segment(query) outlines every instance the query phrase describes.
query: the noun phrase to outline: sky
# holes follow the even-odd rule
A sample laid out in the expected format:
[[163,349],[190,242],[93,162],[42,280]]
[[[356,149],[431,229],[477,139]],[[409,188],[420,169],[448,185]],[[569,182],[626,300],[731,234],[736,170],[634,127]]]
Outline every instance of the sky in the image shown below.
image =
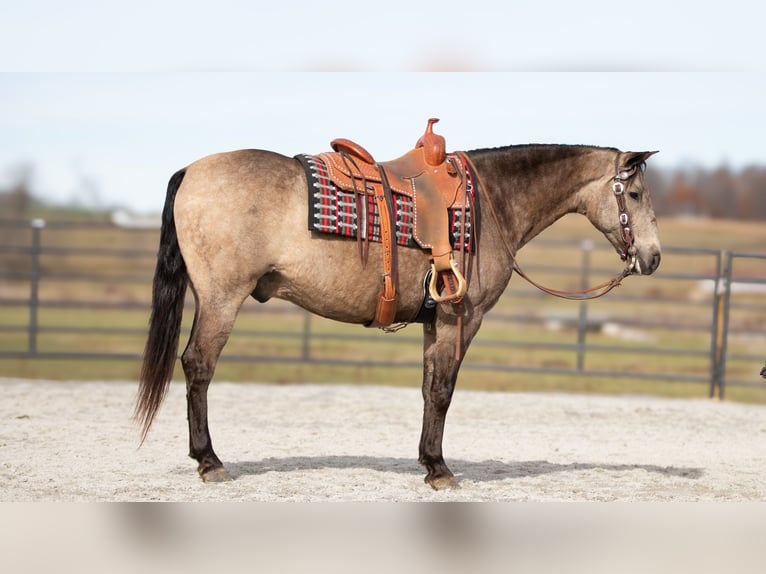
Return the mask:
[[576,3],[542,2],[499,8],[496,2],[406,2],[390,0],[384,5],[341,0],[316,3],[199,2],[194,0],[145,3],[33,0],[22,3],[0,1],[0,190],[28,172],[33,193],[50,201],[103,208],[117,206],[139,213],[160,212],[168,179],[174,171],[207,154],[242,148],[265,148],[288,155],[326,151],[332,138],[345,137],[361,143],[380,161],[394,158],[413,146],[431,116],[442,119],[435,130],[445,136],[448,149],[471,149],[523,143],[598,144],[632,151],[659,150],[649,163],[664,168],[766,165],[765,128],[766,77],[760,60],[765,52],[760,28],[766,9],[736,0],[708,9],[683,0],[671,4],[652,0],[629,5],[587,0]]

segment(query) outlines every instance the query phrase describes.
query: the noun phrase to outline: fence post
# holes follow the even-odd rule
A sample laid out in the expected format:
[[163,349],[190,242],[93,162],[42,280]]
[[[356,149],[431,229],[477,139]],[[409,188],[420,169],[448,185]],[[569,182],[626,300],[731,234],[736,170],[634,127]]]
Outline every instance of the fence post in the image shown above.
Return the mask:
[[708,397],[720,400],[724,399],[726,341],[728,334],[728,316],[730,297],[732,253],[722,252],[721,256],[725,257],[725,263],[722,270],[719,259],[714,297],[714,320],[713,327],[711,383]]
[[302,335],[302,341],[301,360],[307,363],[310,359],[310,350],[311,328],[311,313],[307,311],[304,311],[304,315]]
[[38,318],[39,302],[40,261],[41,245],[41,231],[45,226],[45,220],[41,219],[35,219],[31,221],[32,233],[32,240],[30,256],[30,290],[29,313],[28,338],[28,353],[34,356],[37,352]]
[[[587,300],[583,300],[579,302],[578,328],[577,349],[577,371],[583,371],[585,358],[587,325]],[[581,242],[582,258],[581,289],[588,289],[590,280],[591,253],[594,247],[592,240],[585,240]]]

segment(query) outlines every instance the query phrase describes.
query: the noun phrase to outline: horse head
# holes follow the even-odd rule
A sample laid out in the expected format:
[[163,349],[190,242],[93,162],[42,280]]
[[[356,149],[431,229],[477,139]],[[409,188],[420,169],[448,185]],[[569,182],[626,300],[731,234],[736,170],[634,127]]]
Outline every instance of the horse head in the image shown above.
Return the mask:
[[582,210],[596,228],[600,230],[615,248],[623,260],[627,261],[631,273],[649,275],[658,268],[661,258],[661,251],[656,218],[644,177],[645,161],[656,152],[622,152],[616,151],[613,169],[606,178],[601,178],[594,187],[590,187],[589,193]]

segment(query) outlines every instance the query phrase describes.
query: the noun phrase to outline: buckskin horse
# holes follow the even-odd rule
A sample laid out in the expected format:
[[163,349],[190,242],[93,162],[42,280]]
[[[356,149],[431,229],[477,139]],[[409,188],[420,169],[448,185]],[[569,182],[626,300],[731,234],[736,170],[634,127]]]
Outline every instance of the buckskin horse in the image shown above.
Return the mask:
[[[380,275],[392,256],[384,242],[370,242],[361,261],[358,242],[309,229],[308,175],[300,160],[270,151],[253,149],[222,153],[202,158],[172,175],[167,188],[153,288],[151,315],[135,410],[144,441],[169,387],[177,356],[186,287],[191,286],[196,306],[191,335],[180,359],[186,379],[190,456],[198,462],[198,473],[205,482],[231,479],[213,448],[207,420],[207,390],[242,303],[250,296],[263,303],[273,297],[291,302],[315,314],[338,321],[373,326],[382,300],[381,283],[392,282],[390,270]],[[464,269],[466,290],[437,304],[424,287],[424,277],[434,268],[434,255],[416,246],[395,246],[395,306],[389,308],[389,323],[421,322],[424,336],[422,393],[424,409],[418,459],[427,472],[425,482],[437,490],[454,485],[456,479],[443,459],[442,442],[445,420],[462,361],[487,312],[495,305],[512,277],[517,251],[565,214],[582,213],[607,239],[627,264],[622,274],[610,283],[606,291],[628,275],[651,275],[660,264],[660,246],[655,215],[644,179],[645,162],[654,152],[624,152],[603,146],[547,145],[518,145],[453,153],[447,157],[475,179],[474,258]],[[381,169],[363,149],[353,148],[342,157]],[[419,315],[429,298],[432,310],[423,318]],[[370,215],[357,210],[356,218]]]

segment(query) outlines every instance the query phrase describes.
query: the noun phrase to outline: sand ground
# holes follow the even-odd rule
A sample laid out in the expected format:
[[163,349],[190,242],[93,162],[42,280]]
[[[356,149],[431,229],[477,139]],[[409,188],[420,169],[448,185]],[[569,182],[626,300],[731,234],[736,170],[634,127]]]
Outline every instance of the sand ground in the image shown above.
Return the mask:
[[0,501],[695,501],[766,501],[766,406],[701,400],[524,393],[493,393],[457,390],[448,416],[444,444],[445,459],[459,480],[458,488],[436,492],[423,483],[424,471],[416,461],[423,402],[418,389],[376,386],[239,384],[215,383],[210,388],[210,426],[215,448],[234,480],[221,484],[203,484],[197,476],[195,460],[188,458],[184,387],[174,383],[144,446],[138,447],[138,430],[130,418],[137,384],[125,382],[61,382],[0,379]]

